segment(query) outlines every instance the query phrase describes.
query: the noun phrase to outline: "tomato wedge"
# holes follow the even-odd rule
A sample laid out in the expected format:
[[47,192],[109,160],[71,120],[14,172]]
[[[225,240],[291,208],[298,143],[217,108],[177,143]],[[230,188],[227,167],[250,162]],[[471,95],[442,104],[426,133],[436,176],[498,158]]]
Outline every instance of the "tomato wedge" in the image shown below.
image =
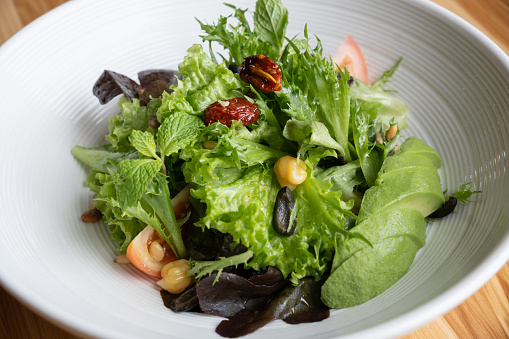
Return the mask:
[[[152,227],[146,226],[144,230],[137,235],[128,246],[126,254],[131,263],[138,269],[147,274],[156,277],[161,277],[161,269],[168,263],[177,260],[176,256],[166,243]],[[162,260],[157,260],[150,254],[149,249],[153,242],[158,242],[164,250],[164,255]]]
[[[178,259],[167,243],[161,237],[152,227],[146,226],[131,242],[127,248],[126,255],[129,260],[136,268],[149,275],[157,277],[161,277],[161,269],[168,263]],[[190,192],[190,187],[186,186],[183,190],[176,195],[172,200],[172,207],[176,216],[177,220],[181,219],[185,217],[190,208],[189,200]],[[152,246],[156,247],[159,251],[152,252],[157,257],[152,256],[150,248]]]
[[368,84],[368,72],[367,67],[364,56],[358,45],[352,37],[349,35],[341,44],[335,52],[332,57],[333,62],[342,70],[345,66],[352,77],[356,78],[360,80],[366,84]]

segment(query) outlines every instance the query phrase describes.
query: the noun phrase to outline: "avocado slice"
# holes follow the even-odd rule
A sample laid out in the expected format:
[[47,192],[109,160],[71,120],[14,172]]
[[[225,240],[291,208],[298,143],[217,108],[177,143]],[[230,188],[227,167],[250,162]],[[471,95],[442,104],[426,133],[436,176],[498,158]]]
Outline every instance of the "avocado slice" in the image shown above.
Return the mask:
[[397,173],[397,175],[391,175],[384,179],[377,185],[373,186],[366,191],[361,205],[358,217],[360,222],[375,214],[379,213],[390,208],[401,207],[405,207],[417,210],[425,217],[434,211],[443,204],[445,200],[440,183],[440,179],[435,170],[423,167],[419,167],[406,171]]
[[420,156],[424,156],[431,160],[435,167],[435,169],[441,168],[441,158],[436,151],[423,141],[419,139],[414,137],[410,137],[403,142],[396,153],[395,156],[406,154],[419,154]]
[[440,177],[437,170],[441,165],[441,157],[424,142],[416,138],[409,138],[400,147],[396,154],[386,159],[379,172],[375,185],[366,190],[358,216],[357,224],[350,232],[359,234],[364,237],[348,238],[339,243],[333,262],[330,276],[322,287],[321,297],[324,303],[331,308],[348,308],[364,302],[380,294],[399,280],[408,270],[414,259],[417,252],[425,243],[426,223],[424,218],[435,210],[445,202],[440,183]]
[[414,169],[418,167],[428,168],[433,171],[438,175],[436,171],[435,163],[428,157],[417,153],[404,153],[400,155],[397,154],[393,156],[387,158],[384,162],[378,174],[378,181],[379,181],[395,173],[409,170]]
[[[360,234],[373,245],[377,244],[382,241],[390,237],[407,236],[411,239],[420,247],[425,246],[426,230],[426,223],[421,213],[415,210],[407,208],[393,208],[371,216],[355,226],[350,232]],[[345,240],[336,253],[332,267],[332,271],[357,252],[369,246],[368,243],[358,238],[351,238]]]
[[379,243],[374,245],[373,248],[367,247],[362,250],[357,252],[337,268],[326,281],[322,287],[321,294],[322,300],[327,306],[338,309],[351,307],[364,302],[382,293],[399,280],[402,276],[406,274],[415,257],[417,252],[420,247],[408,236],[401,236],[388,238]]

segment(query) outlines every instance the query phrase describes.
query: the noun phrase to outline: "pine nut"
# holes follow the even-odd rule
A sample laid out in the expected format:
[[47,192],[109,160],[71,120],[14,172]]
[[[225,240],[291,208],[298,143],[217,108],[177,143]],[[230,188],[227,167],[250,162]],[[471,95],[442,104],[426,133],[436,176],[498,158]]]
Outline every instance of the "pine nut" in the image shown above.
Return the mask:
[[154,259],[158,261],[162,261],[164,258],[164,254],[165,256],[164,250],[162,246],[159,242],[155,241],[152,241],[149,247],[149,253]]
[[126,255],[118,255],[114,260],[115,263],[120,264],[130,264],[130,261]]
[[83,222],[92,223],[94,223],[100,221],[102,218],[102,213],[95,207],[93,207],[93,208],[87,211],[82,214],[81,219]]
[[392,125],[388,130],[386,134],[386,138],[387,140],[391,140],[396,136],[397,130],[397,125]]

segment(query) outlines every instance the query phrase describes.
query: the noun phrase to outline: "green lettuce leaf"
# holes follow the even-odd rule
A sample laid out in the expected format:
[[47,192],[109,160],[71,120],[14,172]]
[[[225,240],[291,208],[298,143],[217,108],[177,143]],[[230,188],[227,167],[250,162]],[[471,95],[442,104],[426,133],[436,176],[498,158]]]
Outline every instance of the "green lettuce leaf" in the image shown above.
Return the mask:
[[340,145],[330,136],[329,131],[325,125],[319,122],[310,120],[306,121],[292,120],[288,120],[283,131],[284,137],[290,140],[295,141],[301,144],[305,144],[318,146],[322,146],[335,149],[341,153],[345,153],[341,145]]
[[340,190],[342,193],[342,200],[347,201],[351,199],[360,199],[354,193],[354,188],[364,182],[364,178],[362,174],[359,160],[356,160],[344,165],[331,167],[325,170],[322,170],[315,173],[317,180],[322,181],[330,181],[333,190]]
[[197,117],[183,113],[176,113],[164,120],[157,133],[157,148],[152,134],[148,132],[134,131],[129,139],[140,153],[151,158],[146,158],[120,161],[117,166],[117,170],[113,175],[116,192],[116,200],[119,206],[126,215],[138,219],[154,228],[169,245],[178,258],[185,258],[187,254],[181,235],[180,226],[177,221],[172,207],[164,160],[164,156],[179,152],[180,148],[190,145],[196,140],[203,122]]
[[379,117],[379,121],[388,124],[391,122],[398,125],[399,129],[401,130],[407,127],[406,119],[406,115],[408,108],[402,101],[389,93],[379,86],[375,85],[368,86],[361,81],[355,80],[351,88],[351,95],[354,100],[358,101],[359,104],[371,105],[378,104],[378,108],[377,117]]
[[212,61],[208,55],[203,52],[201,45],[193,45],[188,51],[187,55],[179,66],[179,74],[182,74],[182,80],[179,80],[177,86],[172,86],[173,91],[171,94],[163,93],[162,103],[157,113],[158,120],[163,122],[166,117],[177,112],[192,114],[201,116],[206,108],[211,104],[219,100],[227,100],[235,97],[238,91],[242,86],[239,79],[229,70],[225,64],[217,64]]
[[111,151],[111,147],[104,146],[94,147],[85,147],[77,145],[72,148],[72,153],[75,158],[94,169],[100,172],[108,173],[109,169],[114,169],[115,167],[110,163],[114,162],[118,162],[127,159],[137,158],[138,154],[135,152],[129,152],[123,153]]
[[372,84],[373,86],[377,87],[381,87],[385,84],[390,81],[390,80],[394,75],[397,70],[401,64],[403,58],[400,58],[397,62],[392,68],[388,70],[383,72],[382,76],[376,81]]
[[234,122],[230,128],[219,123],[212,124],[204,129],[200,138],[201,141],[212,140],[218,141],[218,146],[211,150],[203,147],[202,141],[182,151],[181,157],[185,162],[182,167],[182,171],[187,182],[191,182],[201,185],[208,185],[216,187],[231,183],[240,178],[248,167],[261,164],[269,165],[273,164],[287,153],[278,149],[258,143],[266,138],[262,128],[267,128],[266,132],[270,135],[274,132],[266,123],[251,131],[241,124]]
[[360,161],[360,165],[368,186],[372,186],[377,178],[380,169],[385,159],[383,149],[377,147],[375,143],[370,142],[370,136],[374,135],[374,126],[373,122],[369,121],[369,115],[365,114],[365,112],[360,110],[355,110],[353,117],[353,138],[356,151]]
[[472,183],[471,182],[460,185],[455,192],[450,195],[454,197],[457,199],[458,203],[469,203],[470,201],[471,196],[474,194],[482,193],[482,191],[471,191],[470,187]]
[[228,58],[221,55],[222,59],[230,64],[235,64],[240,65],[247,56],[258,54],[263,54],[276,61],[280,55],[283,46],[286,29],[288,22],[288,13],[286,9],[279,0],[261,0],[257,1],[254,16],[254,29],[252,30],[245,16],[246,11],[229,4],[225,4],[234,10],[233,16],[236,20],[235,24],[230,23],[231,15],[227,17],[221,16],[216,24],[206,24],[198,20],[202,29],[206,34],[201,36],[204,42],[208,40],[211,50],[211,59],[216,60],[212,49],[212,42],[218,42],[229,54]]
[[181,224],[178,223],[171,204],[171,199],[166,178],[166,176],[159,172],[155,177],[154,184],[142,197],[136,204],[128,206],[123,209],[126,214],[141,221],[155,229],[168,244],[178,258],[187,258],[187,252],[182,239],[181,232]]
[[115,148],[113,149],[119,152],[126,152],[134,149],[130,144],[128,138],[131,134],[133,130],[152,131],[148,124],[149,117],[155,115],[161,103],[161,99],[152,99],[147,106],[140,106],[140,101],[137,99],[133,99],[131,103],[123,95],[120,99],[118,104],[121,109],[120,114],[110,117],[109,122],[109,133],[106,137],[106,140]]
[[207,214],[196,224],[201,227],[214,228],[222,232],[231,234],[235,242],[244,244],[255,254],[248,265],[255,269],[262,269],[270,265],[278,267],[285,276],[291,275],[293,283],[306,276],[312,276],[318,279],[325,271],[334,251],[334,240],[337,234],[349,235],[344,229],[345,214],[352,215],[349,210],[354,204],[341,201],[341,191],[330,190],[332,185],[326,181],[318,181],[312,175],[294,191],[297,226],[295,233],[290,236],[281,236],[272,228],[272,217],[275,199],[280,187],[272,168],[257,165],[247,168],[242,177],[228,184],[217,187],[209,186],[200,186],[192,191],[192,195],[207,205]]
[[219,278],[220,274],[223,270],[225,268],[232,266],[236,267],[240,264],[246,264],[248,260],[252,258],[253,252],[249,250],[248,251],[235,255],[228,257],[222,257],[218,260],[212,261],[204,261],[188,260],[191,267],[189,271],[188,275],[193,276],[197,282],[204,276],[213,274],[214,272],[218,273],[214,282],[215,283]]
[[[351,161],[348,138],[350,119],[350,90],[346,80],[350,78],[348,72],[344,73],[340,70],[341,77],[338,81],[338,73],[331,62],[323,58],[321,41],[317,39],[317,46],[313,50],[308,46],[305,50],[301,49],[290,40],[282,55],[281,69],[284,78],[282,91],[276,92],[276,97],[286,113],[297,120],[314,120],[323,123],[329,130],[330,135],[340,146],[340,154],[347,162]],[[308,41],[307,26],[304,33]]]
[[143,230],[146,224],[135,218],[130,217],[123,212],[116,200],[116,189],[111,175],[94,170],[92,170],[87,178],[86,183],[89,188],[97,195],[94,201],[94,206],[102,213],[104,222],[107,224],[110,230],[110,238],[113,243],[117,244],[117,249],[121,255],[125,253],[129,244],[136,235]]

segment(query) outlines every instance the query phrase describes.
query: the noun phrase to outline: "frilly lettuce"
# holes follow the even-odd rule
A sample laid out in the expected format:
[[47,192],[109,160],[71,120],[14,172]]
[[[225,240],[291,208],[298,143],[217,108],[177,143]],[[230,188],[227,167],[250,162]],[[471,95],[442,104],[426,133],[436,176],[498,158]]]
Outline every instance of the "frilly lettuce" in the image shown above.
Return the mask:
[[389,124],[392,120],[393,124],[398,124],[399,129],[403,129],[407,127],[406,118],[406,114],[409,108],[399,99],[388,92],[381,87],[390,80],[402,62],[401,58],[393,68],[385,72],[379,80],[369,86],[358,80],[355,80],[351,88],[352,99],[356,100],[365,110],[376,109],[375,113],[381,123]]
[[181,157],[185,162],[182,167],[186,181],[195,183],[199,185],[207,185],[219,186],[234,181],[241,177],[247,167],[259,164],[271,165],[287,153],[275,148],[258,143],[263,140],[270,139],[274,131],[266,124],[262,122],[251,132],[241,124],[233,123],[231,129],[219,123],[212,124],[203,130],[200,140],[218,140],[218,145],[212,150],[204,148],[201,142],[195,144],[183,150]]
[[183,78],[179,80],[177,86],[172,86],[173,93],[169,94],[165,92],[162,99],[162,104],[157,113],[158,121],[162,121],[167,117],[176,112],[186,113],[196,115],[202,115],[206,107],[219,100],[227,100],[237,96],[234,91],[238,91],[242,86],[239,79],[229,70],[225,64],[217,64],[212,61],[208,55],[203,52],[201,45],[193,45],[188,51],[187,55],[179,66],[179,73]]
[[338,149],[339,153],[347,162],[351,161],[349,147],[348,134],[350,126],[350,89],[347,83],[349,76],[348,72],[343,73],[340,69],[341,78],[338,80],[338,72],[334,70],[333,64],[322,56],[322,46],[319,38],[314,49],[309,48],[307,26],[304,32],[307,43],[297,45],[291,40],[283,52],[281,66],[281,70],[283,74],[283,90],[275,93],[284,112],[292,118],[303,121],[318,121],[327,127],[331,136],[337,143],[334,148]]
[[106,137],[106,139],[113,147],[117,152],[125,152],[133,150],[128,140],[133,130],[150,131],[154,131],[149,127],[148,118],[155,115],[161,103],[161,99],[152,99],[147,106],[140,106],[140,101],[136,99],[129,101],[124,97],[122,96],[119,101],[118,105],[121,109],[120,114],[110,117],[109,122],[109,133]]
[[146,225],[142,222],[135,218],[125,215],[121,209],[111,198],[116,196],[116,189],[111,175],[94,170],[92,170],[87,178],[86,185],[98,196],[94,200],[94,205],[102,213],[104,222],[108,224],[110,229],[110,238],[117,246],[118,253],[125,253],[129,244],[136,235],[143,230]]
[[[234,25],[229,20],[231,16],[226,17],[220,16],[218,22],[211,25],[198,21],[206,35],[201,36],[203,41],[216,42],[226,49],[229,54],[228,62],[240,65],[245,57],[257,54],[264,54],[273,60],[277,60],[281,53],[285,39],[285,34],[288,21],[288,12],[281,2],[276,0],[259,0],[256,4],[256,8],[253,19],[254,25],[252,30],[245,16],[246,11],[229,4],[225,4],[235,10],[234,16],[238,24]],[[215,57],[211,46],[211,56],[215,61]],[[225,60],[224,56],[220,56]]]
[[[317,279],[325,272],[328,262],[332,259],[336,237],[341,234],[348,237],[349,233],[344,230],[346,215],[355,216],[349,211],[353,206],[353,200],[346,203],[341,199],[342,194],[341,190],[333,190],[333,184],[328,180],[317,180],[309,169],[309,177],[305,182],[298,186],[294,193],[296,203],[295,214],[298,227],[292,236],[282,236],[275,232],[272,225],[272,217],[276,195],[280,188],[272,167],[260,164],[250,166],[242,172],[237,172],[238,178],[219,185],[213,175],[208,176],[209,183],[202,174],[200,186],[191,191],[193,196],[207,205],[206,215],[196,224],[201,227],[213,228],[222,232],[231,234],[235,241],[248,247],[255,254],[248,265],[255,269],[263,269],[270,265],[275,266],[286,276],[291,275],[291,279],[294,283],[306,276],[312,276]],[[209,165],[201,161],[201,166],[187,167],[188,175],[196,175],[193,170],[201,170]]]

